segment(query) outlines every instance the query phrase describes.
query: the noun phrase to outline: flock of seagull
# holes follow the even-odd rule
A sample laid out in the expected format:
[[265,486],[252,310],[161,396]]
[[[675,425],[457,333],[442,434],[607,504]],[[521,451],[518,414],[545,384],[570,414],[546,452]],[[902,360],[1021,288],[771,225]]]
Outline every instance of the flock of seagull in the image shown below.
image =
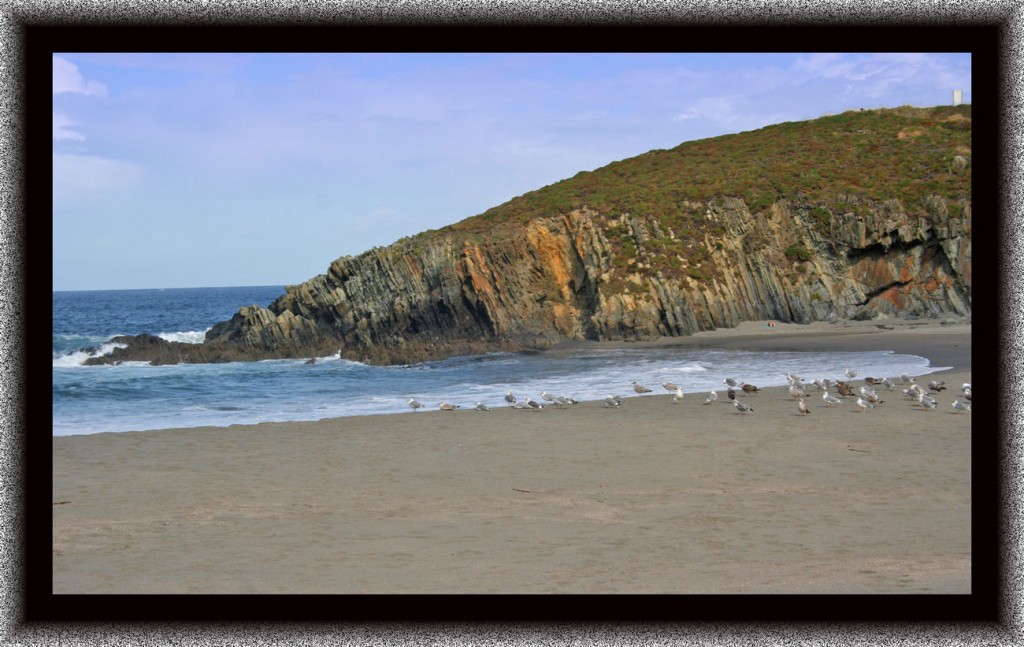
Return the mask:
[[[879,395],[876,387],[884,387],[888,392],[897,386],[897,382],[889,378],[863,377],[864,384],[856,389],[846,380],[817,379],[806,383],[802,377],[786,372],[785,376],[789,384],[789,392],[796,400],[800,414],[808,415],[812,412],[806,400],[815,391],[821,392],[821,398],[828,408],[843,402],[843,397],[855,398],[856,405],[862,413],[884,402]],[[919,385],[913,377],[903,373],[898,379],[904,395],[913,400],[926,411],[936,410],[938,403],[933,394],[946,390],[945,382],[940,380],[931,381],[925,386]],[[545,391],[539,393],[542,403],[528,396],[522,401],[509,390],[504,397],[507,406],[515,409],[538,410],[551,406],[560,407],[577,404],[577,400],[564,396],[557,396]],[[726,394],[729,400],[740,414],[748,414],[754,411],[751,406],[737,399],[737,395],[747,395],[759,392],[760,387],[730,378],[724,378],[723,383],[727,388]],[[963,383],[960,390],[964,401],[955,398],[950,404],[956,413],[971,411],[972,392],[970,383]],[[682,387],[669,381],[660,385],[667,391],[674,394],[672,400],[675,404],[686,398]],[[622,406],[625,397],[617,395],[608,395],[603,400],[604,407],[617,408]],[[651,394],[652,390],[633,380],[632,387],[637,395]],[[460,405],[440,401],[437,407],[444,412],[462,409]],[[710,405],[718,400],[718,391],[712,390],[705,395],[703,405]],[[407,405],[415,411],[425,406],[413,397]],[[847,367],[843,372],[848,380],[852,380],[859,375]],[[480,411],[489,411],[490,407],[478,401],[472,409]]]

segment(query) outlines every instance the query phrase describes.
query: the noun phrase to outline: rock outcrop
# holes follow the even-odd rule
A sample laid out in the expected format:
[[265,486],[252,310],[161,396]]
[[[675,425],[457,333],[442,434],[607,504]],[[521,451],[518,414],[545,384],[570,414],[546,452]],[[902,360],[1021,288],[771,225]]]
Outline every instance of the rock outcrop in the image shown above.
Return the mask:
[[[806,323],[817,320],[971,314],[971,204],[968,196],[925,195],[910,207],[898,198],[875,200],[861,192],[838,192],[825,199],[806,198],[797,193],[755,208],[738,196],[680,201],[685,220],[581,205],[510,226],[468,230],[452,227],[334,261],[325,273],[294,287],[268,306],[251,305],[210,329],[202,345],[173,344],[147,336],[100,360],[213,361],[323,355],[340,351],[343,357],[374,363],[411,363],[431,358],[503,350],[539,349],[564,340],[638,340],[680,335],[757,320]],[[965,157],[949,155],[950,173],[969,173]]]

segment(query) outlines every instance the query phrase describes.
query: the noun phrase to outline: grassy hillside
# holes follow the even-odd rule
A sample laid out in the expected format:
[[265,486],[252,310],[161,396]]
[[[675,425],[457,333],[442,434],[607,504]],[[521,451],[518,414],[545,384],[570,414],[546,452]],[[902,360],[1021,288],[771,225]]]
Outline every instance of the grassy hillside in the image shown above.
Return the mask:
[[899,199],[909,215],[923,214],[922,199],[929,194],[953,199],[970,198],[970,173],[953,169],[954,156],[971,157],[971,106],[944,107],[859,110],[802,122],[787,122],[748,132],[688,142],[668,150],[656,150],[587,172],[512,199],[506,203],[438,231],[468,237],[500,235],[503,230],[538,217],[551,216],[584,206],[613,217],[624,213],[655,216],[678,234],[699,233],[710,225],[701,216],[708,202],[730,197],[743,199],[752,213],[760,212],[782,197],[820,205],[817,214],[825,226],[832,210],[856,211],[857,205],[841,203],[852,196],[873,201]]

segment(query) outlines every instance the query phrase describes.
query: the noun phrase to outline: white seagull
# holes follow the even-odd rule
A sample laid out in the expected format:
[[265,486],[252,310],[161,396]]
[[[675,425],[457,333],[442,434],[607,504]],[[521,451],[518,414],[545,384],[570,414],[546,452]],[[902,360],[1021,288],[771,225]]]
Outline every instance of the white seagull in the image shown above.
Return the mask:
[[577,404],[577,402],[574,398],[562,396],[557,396],[554,403],[563,405],[572,404]]
[[711,390],[713,391],[709,392],[703,404],[707,405],[708,404],[712,404],[718,397],[717,391]]
[[529,397],[527,397],[526,402],[526,406],[532,409],[538,410],[543,408],[543,405],[533,400]]
[[411,398],[408,402],[408,406],[415,411],[420,408],[424,406],[421,402]]
[[607,407],[616,408],[622,406],[622,400],[612,395],[607,395],[604,399],[604,405]]
[[933,399],[922,393],[918,399],[919,404],[926,410],[934,410],[937,406],[937,402]]
[[511,393],[510,389],[506,394],[504,400],[510,405],[515,405],[517,402],[517,398]]
[[540,393],[540,395],[545,401],[551,402],[555,402],[555,396],[548,392],[544,391]]
[[847,378],[853,379],[854,378],[858,375],[855,371],[853,371],[848,368],[844,368],[844,371],[843,371]]
[[748,413],[753,411],[753,409],[747,405],[738,400],[734,400],[733,403],[740,414]]
[[822,400],[827,404],[830,409],[833,404],[838,404],[842,402],[840,398],[833,396],[826,392],[824,392]]
[[681,387],[677,387],[675,393],[673,397],[673,402],[677,403],[685,398],[684,394]]
[[856,402],[857,406],[860,407],[861,413],[865,412],[869,408],[874,408],[873,405],[868,402],[862,398],[858,398]]
[[438,403],[439,408],[444,411],[453,411],[459,409],[460,405],[451,404],[444,401]]
[[479,411],[488,411],[490,410],[488,406],[481,403],[482,402],[477,402],[474,408]]
[[648,388],[641,385],[634,381],[632,383],[634,391],[639,394],[649,393],[651,390]]
[[957,400],[952,401],[952,406],[958,413],[962,413],[964,411],[971,411],[971,405],[967,403],[962,403]]

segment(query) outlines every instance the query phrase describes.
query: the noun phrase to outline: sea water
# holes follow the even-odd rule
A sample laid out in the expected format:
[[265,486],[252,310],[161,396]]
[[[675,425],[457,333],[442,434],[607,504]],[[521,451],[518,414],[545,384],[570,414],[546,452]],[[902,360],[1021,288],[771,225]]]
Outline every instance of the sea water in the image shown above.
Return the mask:
[[413,397],[432,409],[442,400],[470,408],[478,401],[493,407],[505,406],[505,392],[538,400],[541,391],[583,400],[598,400],[609,394],[631,396],[633,380],[663,394],[662,382],[675,382],[688,393],[722,389],[725,376],[764,387],[786,384],[785,372],[795,373],[808,380],[822,378],[843,379],[843,368],[854,367],[860,375],[897,376],[903,373],[922,375],[949,367],[932,367],[926,358],[889,352],[759,352],[670,348],[610,348],[519,353],[498,353],[397,366],[372,366],[340,358],[337,354],[308,365],[307,359],[159,366],[130,361],[119,365],[84,366],[85,358],[112,350],[111,337],[150,333],[172,341],[201,344],[207,330],[246,305],[267,305],[285,292],[282,286],[251,287],[53,292],[53,435],[66,435],[282,421],[301,421],[365,414],[417,415],[406,404]]

